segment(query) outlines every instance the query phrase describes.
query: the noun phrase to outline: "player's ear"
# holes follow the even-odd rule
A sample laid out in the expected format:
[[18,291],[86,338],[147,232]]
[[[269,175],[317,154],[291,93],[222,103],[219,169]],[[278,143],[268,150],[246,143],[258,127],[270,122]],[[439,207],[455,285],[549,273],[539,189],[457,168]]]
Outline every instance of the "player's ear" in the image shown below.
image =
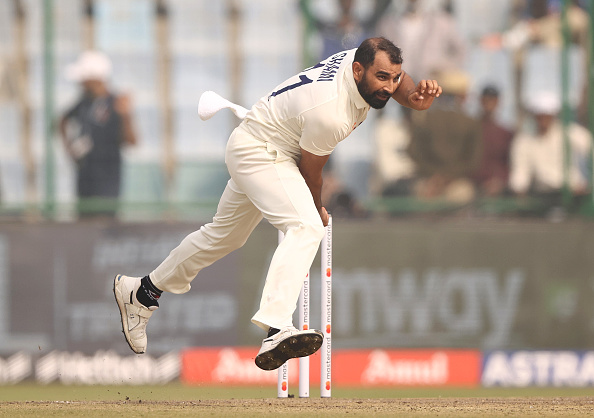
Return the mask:
[[363,77],[364,69],[363,65],[360,63],[356,61],[354,61],[352,65],[354,78],[357,83],[361,81]]

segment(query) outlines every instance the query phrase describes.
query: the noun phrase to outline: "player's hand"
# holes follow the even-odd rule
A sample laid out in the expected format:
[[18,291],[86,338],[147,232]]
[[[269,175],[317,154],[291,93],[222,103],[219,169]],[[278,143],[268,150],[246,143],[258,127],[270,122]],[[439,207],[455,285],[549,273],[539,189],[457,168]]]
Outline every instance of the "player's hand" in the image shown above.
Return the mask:
[[326,207],[321,207],[319,211],[320,216],[322,220],[324,226],[327,226],[329,222],[329,216],[327,210],[324,208]]
[[421,80],[418,84],[413,92],[409,96],[409,102],[412,108],[416,110],[425,110],[429,108],[435,98],[440,96],[442,92],[442,88],[441,87],[436,80]]

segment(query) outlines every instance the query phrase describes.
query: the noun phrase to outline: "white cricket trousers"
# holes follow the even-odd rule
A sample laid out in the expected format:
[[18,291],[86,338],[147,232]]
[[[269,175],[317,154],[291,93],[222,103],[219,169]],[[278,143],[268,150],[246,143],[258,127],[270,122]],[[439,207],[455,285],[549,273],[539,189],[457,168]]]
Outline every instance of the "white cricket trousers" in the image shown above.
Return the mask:
[[256,138],[245,130],[242,123],[231,135],[227,145],[225,161],[231,177],[222,195],[213,221],[187,236],[150,275],[151,281],[161,290],[176,293],[186,293],[190,288],[190,283],[200,271],[234,250],[240,248],[263,217],[285,234],[285,239],[278,246],[274,254],[268,271],[259,309],[252,319],[253,323],[267,331],[269,327],[280,328],[292,325],[292,318],[303,282],[310,268],[324,233],[324,227],[310,191],[294,160],[282,153],[271,144]]

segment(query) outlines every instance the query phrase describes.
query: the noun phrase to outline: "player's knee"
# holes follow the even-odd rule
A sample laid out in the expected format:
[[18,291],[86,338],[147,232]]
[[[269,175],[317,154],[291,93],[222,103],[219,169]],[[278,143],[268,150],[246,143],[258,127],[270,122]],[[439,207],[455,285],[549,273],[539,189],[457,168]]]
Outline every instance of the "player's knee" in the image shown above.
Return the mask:
[[230,244],[229,247],[231,247],[231,251],[234,251],[244,246],[247,241],[249,237],[250,236],[245,236],[247,237],[243,237]]
[[308,237],[314,241],[320,243],[324,235],[324,228],[321,222],[320,223],[316,223],[302,222],[300,227]]

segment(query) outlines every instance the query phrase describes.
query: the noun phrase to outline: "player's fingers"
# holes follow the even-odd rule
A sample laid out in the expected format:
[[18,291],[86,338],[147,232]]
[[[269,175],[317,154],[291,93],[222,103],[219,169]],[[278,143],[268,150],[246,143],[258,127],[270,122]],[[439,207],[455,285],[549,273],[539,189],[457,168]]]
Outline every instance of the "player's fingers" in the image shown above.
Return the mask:
[[438,84],[436,80],[427,80],[427,85],[428,93],[433,96],[436,94]]
[[442,93],[442,87],[438,85],[436,94],[434,95],[437,97],[439,97]]
[[437,93],[439,86],[438,82],[435,80],[431,80],[433,81],[433,85],[434,95],[437,94]]
[[427,86],[427,80],[421,80],[418,85],[418,92],[419,90],[421,94],[426,92]]

